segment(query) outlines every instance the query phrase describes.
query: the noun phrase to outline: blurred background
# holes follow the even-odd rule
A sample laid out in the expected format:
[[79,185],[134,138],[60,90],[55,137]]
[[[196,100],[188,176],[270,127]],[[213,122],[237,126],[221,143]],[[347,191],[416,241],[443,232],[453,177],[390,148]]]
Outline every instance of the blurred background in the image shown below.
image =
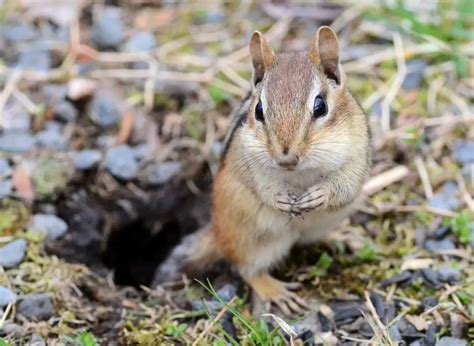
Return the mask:
[[[357,343],[428,345],[466,345],[473,336],[474,294],[472,249],[474,244],[474,88],[474,4],[472,0],[386,1],[254,1],[52,0],[0,0],[0,345],[21,343],[94,345],[99,342],[116,341],[122,344],[157,344],[270,345],[322,343],[352,345]],[[368,199],[330,240],[294,254],[277,275],[304,283],[301,293],[311,307],[309,314],[290,322],[252,314],[248,290],[228,269],[220,272],[205,286],[186,279],[163,288],[150,288],[156,268],[183,237],[208,223],[210,215],[209,195],[231,116],[250,87],[251,66],[247,44],[252,31],[261,30],[275,51],[308,50],[317,27],[328,24],[338,33],[348,86],[366,111],[372,128],[374,155],[371,177],[364,189]]]

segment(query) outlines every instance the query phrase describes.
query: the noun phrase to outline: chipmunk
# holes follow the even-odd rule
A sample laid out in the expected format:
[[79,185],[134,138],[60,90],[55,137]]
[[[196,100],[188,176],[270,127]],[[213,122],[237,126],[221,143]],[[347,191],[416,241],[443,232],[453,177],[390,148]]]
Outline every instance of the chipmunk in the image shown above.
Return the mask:
[[235,266],[244,280],[263,301],[274,304],[285,314],[302,311],[306,302],[292,291],[300,284],[282,282],[272,277],[268,272],[288,254],[293,245],[314,242],[324,237],[352,210],[369,170],[371,155],[368,121],[362,109],[346,87],[346,79],[339,61],[339,42],[332,28],[323,25],[315,35],[309,53],[274,53],[260,32],[253,32],[249,46],[253,66],[252,91],[242,105],[228,134],[220,166],[215,180],[212,201],[212,220],[209,228],[201,232],[192,249],[187,250],[187,268],[204,267],[221,259],[225,259]]

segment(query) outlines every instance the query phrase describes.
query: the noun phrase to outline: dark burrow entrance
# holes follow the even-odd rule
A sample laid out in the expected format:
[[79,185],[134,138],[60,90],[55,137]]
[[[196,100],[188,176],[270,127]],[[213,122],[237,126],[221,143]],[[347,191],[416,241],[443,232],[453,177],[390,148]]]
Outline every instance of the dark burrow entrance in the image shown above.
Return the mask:
[[197,230],[209,222],[210,216],[210,179],[204,179],[199,182],[195,182],[200,192],[196,194],[183,182],[176,182],[151,191],[147,191],[147,196],[108,196],[104,198],[82,188],[71,191],[63,197],[58,206],[58,214],[69,224],[69,231],[63,239],[48,245],[47,251],[71,262],[84,264],[100,275],[105,275],[112,270],[115,284],[137,286],[151,284],[156,267],[163,261],[184,236]]

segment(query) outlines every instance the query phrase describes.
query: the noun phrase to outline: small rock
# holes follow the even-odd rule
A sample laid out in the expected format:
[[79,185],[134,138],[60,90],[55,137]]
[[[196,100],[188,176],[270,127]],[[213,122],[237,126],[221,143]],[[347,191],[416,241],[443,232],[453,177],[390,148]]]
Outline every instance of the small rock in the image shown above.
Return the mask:
[[468,345],[466,341],[461,339],[447,336],[445,336],[441,338],[440,339],[436,344],[436,346],[466,346]]
[[37,46],[21,51],[18,56],[15,66],[17,68],[27,70],[34,70],[42,72],[47,72],[51,65],[51,59],[49,50],[45,47],[37,45]]
[[135,177],[137,173],[138,167],[133,149],[132,149],[127,145],[121,145],[116,147],[110,148],[106,153],[104,164],[111,174],[120,179],[129,180]]
[[73,121],[77,118],[78,114],[78,112],[74,105],[67,101],[63,100],[56,104],[53,110],[55,116],[59,119],[67,122],[72,121]]
[[27,345],[28,346],[46,346],[46,344],[43,338],[39,335],[35,333],[34,335],[33,333]]
[[422,83],[424,71],[427,65],[425,61],[420,59],[415,59],[407,61],[407,70],[408,72],[403,82],[402,87],[407,90],[419,89]]
[[447,250],[452,250],[456,248],[454,241],[450,238],[452,237],[448,237],[441,240],[428,239],[425,243],[425,248],[433,252],[441,252]]
[[42,90],[46,104],[55,104],[65,99],[67,95],[67,85],[63,84],[47,84],[43,86]]
[[74,156],[74,164],[75,168],[81,170],[85,170],[89,169],[93,167],[101,160],[102,154],[100,151],[96,150],[83,150],[79,152]]
[[23,239],[17,239],[0,248],[0,266],[7,268],[11,268],[17,266],[24,258],[27,246],[27,242]]
[[397,344],[401,343],[402,339],[402,336],[399,329],[397,325],[392,325],[389,329],[389,334],[393,341]]
[[216,292],[219,297],[226,302],[228,302],[234,297],[237,295],[237,290],[235,286],[231,284],[226,284],[222,287]]
[[37,32],[34,26],[30,24],[24,23],[14,23],[16,24],[6,25],[2,26],[0,31],[5,39],[11,43],[18,43],[24,41],[29,41],[35,39],[37,36]]
[[65,221],[58,217],[54,215],[50,214],[35,214],[33,218],[30,228],[32,232],[36,233],[40,233],[46,235],[48,239],[53,240],[57,239],[64,235],[68,231],[68,226]]
[[67,97],[73,101],[81,100],[92,95],[96,88],[96,83],[91,80],[83,78],[77,78],[70,80],[68,84],[66,93]]
[[437,305],[438,304],[438,300],[434,297],[426,297],[422,299],[422,306],[424,310],[425,311]]
[[434,231],[433,236],[437,239],[441,239],[447,236],[451,231],[451,227],[447,225],[442,225],[444,226],[441,226]]
[[296,333],[300,335],[308,331],[312,332],[313,335],[322,333],[321,332],[321,327],[319,321],[319,319],[316,312],[313,311],[308,313],[305,317],[291,324],[291,326]]
[[4,131],[21,132],[29,132],[31,125],[31,119],[30,115],[27,110],[24,106],[16,102],[10,102],[5,108],[0,119],[0,126]]
[[135,156],[137,160],[140,160],[144,158],[148,155],[150,150],[148,145],[144,143],[133,147],[134,153],[135,151]]
[[321,326],[321,331],[324,332],[331,332],[335,330],[335,326],[332,322],[326,315],[319,311],[317,315]]
[[409,282],[412,280],[412,275],[409,271],[405,271],[401,273],[393,276],[389,278],[382,280],[380,284],[381,287],[386,287],[391,285],[395,283],[399,284]]
[[453,155],[455,159],[456,160],[462,163],[467,164],[474,163],[474,141],[460,140],[459,140],[455,142],[453,150]]
[[68,142],[60,132],[50,129],[46,129],[41,131],[36,134],[36,139],[38,146],[44,148],[48,149],[61,151],[66,150],[68,146]]
[[196,310],[207,310],[213,312],[220,311],[218,310],[222,309],[222,305],[220,302],[213,300],[191,300],[190,303],[193,309]]
[[424,279],[425,283],[434,288],[439,288],[442,286],[439,280],[438,274],[436,271],[429,269],[422,269],[421,271],[423,279]]
[[348,303],[346,307],[338,306],[330,306],[335,311],[334,318],[335,323],[339,327],[343,325],[348,324],[352,322],[359,317],[362,316],[362,312],[363,308],[357,304],[355,305],[352,303]]
[[457,184],[453,182],[448,182],[443,185],[442,189],[431,198],[430,198],[428,202],[428,206],[432,208],[451,211],[455,210],[459,207],[460,203],[457,197],[458,189]]
[[0,307],[4,307],[11,303],[15,303],[17,299],[17,295],[9,289],[3,286],[0,286]]
[[12,171],[11,167],[8,161],[5,159],[0,158],[0,178],[5,177],[11,175]]
[[117,105],[117,100],[112,96],[106,93],[97,93],[92,101],[91,106],[90,116],[93,121],[100,126],[104,128],[109,128],[116,125],[121,116],[119,108]]
[[156,47],[156,41],[154,35],[149,32],[138,32],[130,37],[130,39],[124,44],[123,50],[127,52],[148,52],[152,50],[152,49]]
[[362,322],[358,330],[361,335],[367,338],[371,338],[374,336],[374,332],[372,328],[368,322],[367,321],[363,321],[365,322]]
[[25,132],[14,132],[8,131],[0,135],[0,151],[4,151],[14,153],[22,153],[30,150],[34,147],[35,141],[34,137],[30,134]]
[[0,180],[0,199],[5,198],[12,195],[13,189],[13,183],[11,179],[8,179],[4,180]]
[[17,305],[18,312],[27,318],[33,320],[45,320],[51,317],[54,313],[54,309],[53,304],[49,295],[45,293],[34,293],[23,296],[20,301]]
[[146,177],[149,184],[156,185],[164,184],[170,181],[181,169],[181,163],[174,161],[172,162],[165,162],[161,164],[157,165],[152,165],[147,168],[145,172]]
[[447,283],[451,283],[459,282],[461,278],[461,274],[459,270],[457,269],[445,266],[437,270],[439,279],[440,280]]
[[92,42],[99,48],[104,50],[111,49],[117,49],[120,45],[124,37],[124,28],[120,16],[120,9],[113,7],[105,7],[102,13],[92,27],[91,36]]
[[383,317],[385,314],[385,309],[382,297],[378,294],[374,292],[370,292],[370,298],[373,305],[376,311],[379,318],[383,318]]
[[161,94],[166,97],[177,98],[182,98],[191,96],[196,95],[199,91],[200,85],[196,82],[182,83],[178,81],[168,80],[157,80],[155,84],[155,91]]
[[426,346],[435,346],[436,340],[436,333],[437,333],[439,328],[438,327],[435,323],[431,323],[428,327],[425,340]]
[[2,328],[0,330],[0,337],[1,335],[5,336],[8,335],[15,338],[20,338],[25,335],[25,330],[24,332],[23,327],[17,324],[6,321]]

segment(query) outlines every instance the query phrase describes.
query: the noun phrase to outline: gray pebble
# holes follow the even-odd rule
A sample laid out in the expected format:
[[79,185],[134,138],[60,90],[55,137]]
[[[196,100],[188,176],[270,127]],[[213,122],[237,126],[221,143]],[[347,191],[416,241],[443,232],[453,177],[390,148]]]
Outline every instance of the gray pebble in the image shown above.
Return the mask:
[[40,45],[37,45],[27,50],[21,51],[18,56],[15,66],[17,68],[27,70],[34,70],[42,72],[47,72],[51,65],[51,59],[49,50],[47,48]]
[[36,139],[38,146],[48,149],[55,150],[66,150],[68,146],[67,141],[61,133],[53,130],[42,130],[36,134]]
[[101,152],[97,150],[83,150],[79,152],[74,156],[74,165],[76,169],[82,170],[86,170],[91,168],[95,166],[100,160],[102,156]]
[[148,183],[154,185],[158,185],[166,183],[172,179],[181,169],[181,163],[176,161],[166,162],[158,165],[152,165],[147,168],[145,172],[147,179]]
[[425,61],[420,59],[415,59],[407,61],[407,70],[408,72],[403,82],[402,87],[407,90],[411,90],[420,88],[421,84],[422,84],[424,71],[427,65]]
[[6,159],[1,159],[0,157],[0,178],[8,176],[12,173],[12,170],[10,165]]
[[7,288],[3,286],[0,286],[0,307],[4,307],[11,303],[15,303],[17,299],[17,295],[14,292]]
[[90,116],[93,121],[100,126],[104,128],[109,128],[113,126],[117,123],[121,116],[120,111],[117,105],[117,100],[111,96],[107,94],[103,93],[98,93],[94,98],[91,104]]
[[8,335],[15,338],[20,338],[24,335],[25,331],[24,333],[23,327],[15,323],[12,323],[8,321],[6,321],[2,328],[1,330],[0,328],[0,335]]
[[36,334],[32,334],[30,339],[27,345],[28,346],[46,346],[46,344],[44,340],[40,335]]
[[428,250],[435,252],[439,252],[447,250],[452,250],[456,248],[454,241],[450,238],[452,237],[446,237],[446,238],[439,240],[432,239],[428,239],[425,243],[425,248]]
[[457,196],[458,190],[457,184],[453,182],[447,182],[443,185],[442,189],[431,198],[430,198],[428,202],[428,206],[434,208],[438,209],[451,211],[455,210],[460,206],[460,202]]
[[135,156],[137,160],[140,160],[144,158],[148,155],[149,151],[149,146],[146,144],[139,144],[141,145],[134,146],[133,149],[135,153]]
[[389,329],[389,334],[393,341],[397,343],[402,341],[402,336],[399,329],[397,325],[392,325]]
[[152,49],[156,47],[156,42],[155,38],[152,33],[148,32],[138,32],[131,36],[128,41],[124,44],[123,50],[127,52],[148,52],[152,50]]
[[35,214],[33,218],[30,228],[32,232],[41,234],[46,235],[48,239],[53,240],[57,239],[64,235],[68,231],[68,226],[65,221],[58,217],[54,215],[50,214]]
[[18,312],[27,318],[33,320],[45,320],[51,317],[54,313],[54,309],[53,304],[49,295],[45,293],[33,293],[21,297],[20,301],[17,305]]
[[436,271],[429,269],[422,269],[421,272],[424,280],[426,284],[432,287],[437,288],[441,287],[441,283],[440,283],[438,274]]
[[456,160],[460,162],[465,164],[474,163],[474,141],[460,140],[455,142],[453,150],[453,155],[455,159]]
[[66,122],[73,121],[77,118],[78,114],[78,112],[74,105],[67,101],[63,100],[63,101],[58,102],[55,106],[53,111],[56,117],[61,120],[66,121]]
[[222,305],[220,302],[213,300],[191,300],[190,303],[194,310],[206,310],[214,312],[219,310],[222,309]]
[[4,151],[14,153],[22,153],[30,150],[34,147],[35,141],[34,137],[30,133],[22,132],[13,132],[9,131],[4,133],[0,135],[0,151]]
[[120,179],[129,180],[135,177],[137,173],[138,167],[134,151],[127,145],[121,145],[116,147],[110,148],[106,153],[104,164],[111,174]]
[[15,103],[11,103],[11,106],[4,109],[2,116],[2,126],[3,130],[7,131],[18,132],[29,132],[31,125],[31,117],[27,110],[21,104]]
[[123,24],[120,17],[120,12],[119,8],[111,7],[105,7],[104,10],[92,27],[91,35],[91,39],[96,46],[101,49],[117,49],[120,45],[124,37],[124,29]]
[[11,268],[17,266],[24,259],[27,246],[27,242],[23,239],[17,239],[0,248],[0,266],[7,268]]
[[62,102],[62,100],[66,98],[67,94],[67,85],[65,84],[46,84],[42,89],[45,98],[45,102],[49,104]]
[[235,286],[229,283],[227,284],[226,284],[222,287],[216,292],[219,297],[223,300],[227,302],[237,295],[237,290]]
[[467,342],[464,340],[452,337],[446,336],[445,336],[441,338],[440,339],[436,344],[436,346],[467,346]]
[[460,281],[461,277],[461,275],[460,270],[453,268],[445,266],[437,270],[439,279],[444,282],[450,283],[454,283]]
[[28,41],[33,39],[37,37],[37,32],[34,26],[30,24],[22,23],[14,23],[16,24],[5,25],[0,28],[0,31],[5,39],[11,43],[18,43],[24,41]]
[[11,179],[8,179],[4,180],[0,180],[0,199],[7,197],[12,195],[13,189],[13,183]]

